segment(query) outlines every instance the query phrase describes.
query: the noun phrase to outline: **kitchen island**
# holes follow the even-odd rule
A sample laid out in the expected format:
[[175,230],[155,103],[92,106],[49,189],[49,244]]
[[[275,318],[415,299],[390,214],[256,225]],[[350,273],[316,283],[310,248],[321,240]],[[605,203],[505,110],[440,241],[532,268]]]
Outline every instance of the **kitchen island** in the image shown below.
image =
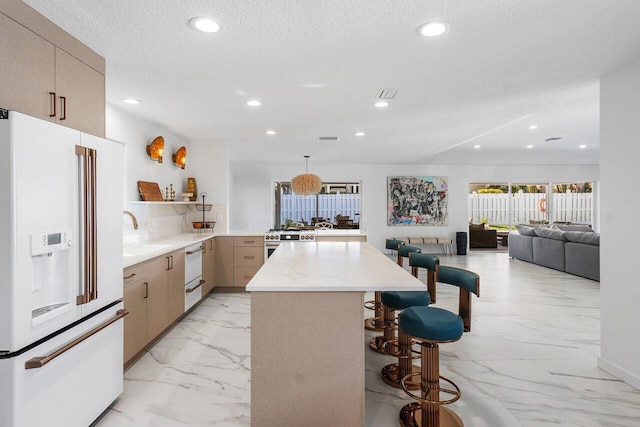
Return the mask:
[[363,309],[364,293],[368,291],[426,291],[426,286],[369,244],[362,242],[286,242],[281,245],[249,283],[246,289],[251,292],[251,425],[260,427],[309,425],[316,426],[364,426],[365,371],[364,314]]

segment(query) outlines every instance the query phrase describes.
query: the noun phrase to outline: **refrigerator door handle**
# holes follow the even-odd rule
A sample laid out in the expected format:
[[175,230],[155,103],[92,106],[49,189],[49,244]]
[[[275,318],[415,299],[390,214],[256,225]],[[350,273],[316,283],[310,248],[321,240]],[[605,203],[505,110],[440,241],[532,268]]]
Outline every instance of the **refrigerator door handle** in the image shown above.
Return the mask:
[[81,305],[97,299],[97,240],[96,217],[96,159],[97,155],[96,150],[81,146],[76,146],[76,155],[80,157],[81,161],[80,172],[80,185],[81,225],[82,247],[81,251],[82,293],[76,297],[76,304]]
[[107,327],[126,316],[129,312],[123,309],[117,311],[116,315],[111,319],[103,323],[79,337],[63,346],[57,350],[46,356],[40,357],[35,357],[25,362],[25,369],[35,369],[43,367],[56,358]]
[[90,284],[90,289],[89,302],[98,299],[97,253],[97,182],[97,151],[91,148],[89,152],[90,168],[91,172],[90,176],[91,184],[91,195],[90,199],[91,213],[91,239],[92,243],[91,252],[91,268],[92,276]]

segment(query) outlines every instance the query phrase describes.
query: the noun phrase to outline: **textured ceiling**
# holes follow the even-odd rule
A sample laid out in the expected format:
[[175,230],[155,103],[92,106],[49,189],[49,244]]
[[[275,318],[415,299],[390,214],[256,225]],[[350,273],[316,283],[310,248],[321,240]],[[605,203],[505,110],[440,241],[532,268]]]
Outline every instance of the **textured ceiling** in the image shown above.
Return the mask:
[[[516,160],[537,163],[598,163],[598,77],[640,59],[640,0],[461,0],[417,1],[395,0],[217,0],[25,0],[31,5],[107,59],[107,101],[138,116],[160,123],[191,140],[230,142],[232,162],[302,163],[302,155],[311,154],[313,163],[415,163],[469,161],[490,157],[506,164]],[[451,24],[450,32],[435,38],[418,37],[416,30],[422,23],[441,19]],[[208,15],[219,23],[222,29],[216,34],[197,33],[188,26],[189,18]],[[384,111],[373,107],[379,89],[396,87],[402,90]],[[126,96],[143,100],[142,105],[128,106],[119,100]],[[318,136],[339,136],[339,142],[318,142]],[[244,104],[248,99],[259,99],[263,105],[255,109]],[[563,137],[559,143],[543,142],[548,137]],[[266,129],[278,130],[275,136],[264,135]],[[365,137],[353,136],[354,131],[366,131]],[[535,132],[527,128],[533,123],[539,126]]]

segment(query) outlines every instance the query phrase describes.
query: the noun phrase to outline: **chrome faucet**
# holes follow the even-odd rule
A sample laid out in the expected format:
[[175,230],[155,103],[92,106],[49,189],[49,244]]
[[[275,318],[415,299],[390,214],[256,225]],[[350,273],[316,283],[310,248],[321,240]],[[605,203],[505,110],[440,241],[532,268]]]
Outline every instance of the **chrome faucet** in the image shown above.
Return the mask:
[[128,215],[132,218],[134,230],[137,230],[138,228],[138,224],[137,220],[135,216],[132,212],[125,210],[124,209],[123,213]]

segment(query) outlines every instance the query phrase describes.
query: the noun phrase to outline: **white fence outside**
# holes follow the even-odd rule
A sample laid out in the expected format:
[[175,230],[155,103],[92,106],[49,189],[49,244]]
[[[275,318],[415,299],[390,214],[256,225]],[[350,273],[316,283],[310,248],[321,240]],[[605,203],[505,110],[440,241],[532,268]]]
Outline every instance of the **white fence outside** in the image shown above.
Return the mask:
[[[480,218],[485,217],[489,219],[489,224],[500,224],[505,225],[509,223],[509,201],[513,199],[513,215],[512,224],[523,224],[531,221],[551,221],[550,211],[553,210],[553,222],[592,223],[592,214],[593,200],[592,193],[553,193],[551,205],[546,201],[546,193],[515,193],[513,194],[469,194],[469,218],[472,218],[473,223],[478,223]],[[547,210],[546,212],[541,211],[540,206]],[[541,203],[541,199],[545,199],[545,201]]]
[[360,206],[360,194],[321,194],[317,196],[318,200],[317,212],[316,209],[316,195],[306,196],[292,194],[281,196],[281,216],[283,224],[287,218],[298,222],[305,222],[311,225],[311,218],[316,216],[330,219],[333,223],[337,214],[348,216],[355,222],[359,222]]

